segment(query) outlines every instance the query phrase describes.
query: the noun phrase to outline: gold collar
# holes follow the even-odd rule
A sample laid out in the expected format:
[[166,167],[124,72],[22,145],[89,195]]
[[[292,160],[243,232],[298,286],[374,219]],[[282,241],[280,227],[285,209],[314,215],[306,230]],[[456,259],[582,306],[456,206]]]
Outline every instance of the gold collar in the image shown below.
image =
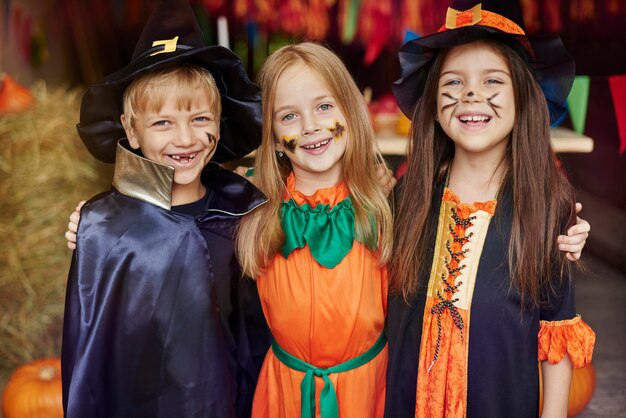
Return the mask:
[[116,152],[115,168],[112,186],[122,194],[154,205],[167,210],[171,210],[171,196],[174,178],[174,168],[169,166],[159,164],[153,161],[140,156],[128,149],[128,143],[126,139],[118,141]]

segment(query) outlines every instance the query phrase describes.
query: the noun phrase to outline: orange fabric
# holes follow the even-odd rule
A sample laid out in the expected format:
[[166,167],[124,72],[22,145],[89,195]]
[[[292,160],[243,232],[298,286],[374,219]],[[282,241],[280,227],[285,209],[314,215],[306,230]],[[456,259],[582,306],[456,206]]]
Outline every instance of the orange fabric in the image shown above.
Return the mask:
[[574,368],[582,368],[591,362],[596,337],[594,331],[578,315],[574,318],[569,320],[557,321],[540,321],[540,329],[538,335],[538,360],[543,361],[547,360],[552,364],[559,363],[567,351]]
[[[467,392],[467,357],[469,330],[469,311],[457,307],[464,324],[462,331],[455,325],[450,311],[447,307],[440,316],[441,330],[439,330],[438,315],[431,313],[432,308],[441,301],[434,295],[429,295],[426,302],[419,361],[418,380],[416,398],[416,417],[441,417],[448,416],[461,417],[465,415]],[[459,197],[451,190],[445,187],[442,201],[456,203],[456,212],[461,219],[468,219],[475,211],[482,210],[490,214],[494,213],[497,201],[493,200],[487,202],[461,203]],[[449,260],[449,269],[454,271],[465,257],[462,253],[463,245],[460,241],[450,240],[452,253],[459,253],[458,260],[453,258]],[[468,226],[456,224],[453,231],[460,237],[465,237]],[[444,291],[441,296],[448,301],[456,298],[453,291]],[[457,284],[457,274],[448,273],[447,280],[451,285]],[[441,280],[441,277],[431,277],[430,280]],[[440,346],[436,349],[438,337]],[[433,362],[436,351],[437,359]]]
[[[276,341],[284,350],[315,366],[328,367],[347,361],[367,351],[376,341],[383,330],[387,306],[387,270],[378,266],[376,256],[360,243],[356,242],[347,256],[333,270],[322,267],[311,257],[308,247],[294,250],[286,260],[280,253],[275,256],[263,275],[256,280],[266,319]],[[383,417],[384,410],[387,347],[375,359],[360,368],[329,376],[336,389],[340,418]],[[252,414],[253,418],[292,418],[300,416],[300,385],[304,373],[292,370],[280,362],[270,350],[266,356],[256,389]],[[294,181],[292,176],[287,181],[288,195],[299,204],[336,204],[349,195],[345,184],[317,191],[313,196],[305,196],[294,189]],[[317,417],[320,413],[319,397],[323,384],[322,379],[316,378]]]
[[[440,317],[441,330],[439,330],[438,315],[430,311],[441,300],[430,293],[426,300],[418,369],[415,416],[419,418],[426,417],[464,417],[466,413],[467,395],[467,362],[470,316],[468,310],[457,307],[457,311],[463,320],[463,327],[461,331],[455,324],[449,308],[445,308]],[[495,199],[485,202],[461,203],[460,198],[451,189],[445,188],[442,201],[454,203],[457,214],[461,220],[467,220],[474,213],[481,210],[493,215],[497,204]],[[454,240],[450,237],[444,241],[450,242],[451,252],[459,254],[457,258],[449,258],[449,272],[458,268],[464,258],[462,242]],[[466,226],[459,224],[454,225],[454,231],[458,237],[466,237],[471,223]],[[448,273],[446,280],[453,286],[459,282],[456,274]],[[455,300],[455,292],[445,290],[441,296],[447,300]],[[441,281],[440,277],[431,277],[430,281]],[[440,233],[449,234],[446,228]],[[438,337],[440,346],[436,349]],[[436,351],[437,359],[433,362]]]
[[[481,12],[481,20],[474,24],[481,26],[485,26],[494,28],[509,34],[516,35],[525,36],[525,33],[519,25],[507,18],[496,13],[483,10]],[[466,27],[472,25],[473,17],[472,9],[459,12],[456,17],[456,28]],[[450,29],[444,25],[439,28],[438,32],[442,32]]]
[[333,206],[345,199],[349,194],[349,190],[346,184],[342,182],[333,187],[317,190],[313,195],[307,196],[295,189],[296,185],[295,177],[292,172],[287,178],[286,181],[287,189],[285,193],[285,200],[292,198],[298,205],[302,205],[308,203],[313,207],[319,204],[329,204]]
[[[415,417],[465,417],[467,394],[466,386],[468,327],[463,328],[463,339],[460,332],[453,323],[452,318],[447,311],[441,317],[441,339],[438,357],[429,372],[429,369],[433,359],[438,331],[436,315],[431,315],[430,310],[439,300],[429,297],[426,302],[422,341],[421,343],[416,398]],[[465,324],[469,325],[469,311],[458,309]]]
[[[452,202],[457,204],[457,213],[464,219],[470,216],[470,214],[479,210],[482,210],[492,215],[495,213],[495,209],[497,205],[497,201],[498,200],[494,199],[484,202],[462,203],[460,199],[456,193],[449,188],[445,188],[442,200]],[[465,228],[461,229],[464,233]],[[461,232],[461,230],[458,230],[457,233]]]

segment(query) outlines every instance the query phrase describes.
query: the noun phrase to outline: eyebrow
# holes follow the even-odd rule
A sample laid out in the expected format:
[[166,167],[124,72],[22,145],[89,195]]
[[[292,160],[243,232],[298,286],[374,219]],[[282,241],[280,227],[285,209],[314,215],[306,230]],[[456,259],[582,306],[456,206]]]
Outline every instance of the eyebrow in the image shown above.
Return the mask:
[[[334,100],[334,97],[330,94],[325,94],[314,97],[311,101],[315,102],[330,98]],[[278,108],[274,111],[274,115],[278,114],[279,113],[284,110],[291,108],[291,105],[286,105]]]
[[[483,74],[502,73],[510,77],[510,73],[508,71],[499,69],[486,69],[482,71],[482,75]],[[464,71],[460,71],[450,70],[442,73],[441,74],[439,78],[441,79],[442,78],[446,75],[462,75]]]

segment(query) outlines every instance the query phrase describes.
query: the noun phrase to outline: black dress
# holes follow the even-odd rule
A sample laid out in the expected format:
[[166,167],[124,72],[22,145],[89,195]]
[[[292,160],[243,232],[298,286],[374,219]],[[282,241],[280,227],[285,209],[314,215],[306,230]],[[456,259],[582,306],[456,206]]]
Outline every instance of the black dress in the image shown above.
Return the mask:
[[[426,417],[455,417],[492,418],[511,417],[528,418],[538,416],[539,381],[538,372],[538,335],[541,321],[563,321],[552,324],[577,327],[586,341],[594,336],[592,332],[575,314],[573,285],[566,279],[545,307],[522,306],[518,292],[510,284],[507,250],[512,218],[511,194],[506,186],[497,201],[468,205],[460,203],[454,193],[441,185],[436,191],[429,220],[429,260],[433,260],[432,268],[420,275],[421,286],[408,303],[399,294],[390,294],[387,327],[389,346],[389,359],[385,416],[391,418]],[[582,361],[572,359],[575,366],[582,367],[590,359],[593,346],[591,341]]]

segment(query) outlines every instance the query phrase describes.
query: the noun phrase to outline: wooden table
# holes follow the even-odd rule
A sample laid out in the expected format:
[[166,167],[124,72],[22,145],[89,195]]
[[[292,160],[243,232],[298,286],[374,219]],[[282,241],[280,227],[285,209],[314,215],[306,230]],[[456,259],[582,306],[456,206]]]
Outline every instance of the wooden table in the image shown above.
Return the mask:
[[[591,138],[566,128],[557,127],[551,129],[551,140],[553,148],[557,153],[590,153],[593,149],[594,144]],[[406,148],[408,140],[406,137],[393,135],[389,136],[377,136],[380,149],[383,155],[404,155],[406,152]]]

